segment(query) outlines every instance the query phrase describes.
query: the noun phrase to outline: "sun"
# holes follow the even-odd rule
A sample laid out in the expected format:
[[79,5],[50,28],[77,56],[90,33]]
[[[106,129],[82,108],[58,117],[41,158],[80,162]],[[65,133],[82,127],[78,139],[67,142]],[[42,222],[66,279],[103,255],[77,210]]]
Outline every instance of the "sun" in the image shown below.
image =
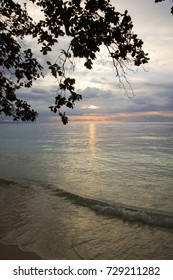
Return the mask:
[[91,109],[96,110],[94,109],[99,109],[99,106],[93,105],[86,105],[81,108],[83,109]]

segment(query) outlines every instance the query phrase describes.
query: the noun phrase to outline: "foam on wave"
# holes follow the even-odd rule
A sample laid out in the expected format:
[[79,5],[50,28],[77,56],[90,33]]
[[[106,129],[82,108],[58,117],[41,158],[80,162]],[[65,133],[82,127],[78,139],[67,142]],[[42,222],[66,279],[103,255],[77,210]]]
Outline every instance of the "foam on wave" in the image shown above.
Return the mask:
[[56,189],[58,190],[54,190],[54,195],[61,196],[66,199],[70,200],[71,202],[77,204],[75,205],[86,207],[96,212],[96,213],[111,217],[117,217],[130,222],[139,222],[144,223],[149,225],[173,228],[173,213],[167,213],[163,211],[161,211],[139,207],[135,207],[119,203],[110,203],[84,197],[65,191],[61,189]]

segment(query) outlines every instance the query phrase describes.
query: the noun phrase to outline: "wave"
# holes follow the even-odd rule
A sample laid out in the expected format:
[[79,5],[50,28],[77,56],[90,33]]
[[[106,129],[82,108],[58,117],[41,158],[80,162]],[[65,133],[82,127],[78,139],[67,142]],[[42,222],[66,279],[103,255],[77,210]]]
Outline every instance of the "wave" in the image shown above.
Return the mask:
[[88,198],[80,196],[76,194],[65,191],[61,189],[57,189],[53,191],[54,196],[55,195],[60,196],[66,199],[79,206],[87,207],[88,208],[94,211],[98,214],[101,214],[108,217],[113,218],[113,217],[120,218],[126,221],[142,223],[150,225],[171,228],[173,228],[173,213],[161,211],[157,210],[131,206],[119,203],[110,203],[98,200]]
[[164,227],[169,228],[173,228],[173,213],[171,212],[162,211],[151,209],[139,207],[132,206],[120,203],[111,203],[100,200],[85,197],[66,191],[60,188],[54,188],[54,186],[45,182],[39,181],[31,181],[27,180],[23,181],[13,181],[0,178],[0,183],[1,187],[5,187],[6,190],[7,186],[20,187],[36,187],[36,191],[38,192],[38,187],[42,188],[49,189],[50,193],[55,196],[62,197],[67,200],[68,200],[78,206],[86,207],[91,210],[99,214],[112,218],[119,218],[125,221],[137,223],[142,223],[150,225]]

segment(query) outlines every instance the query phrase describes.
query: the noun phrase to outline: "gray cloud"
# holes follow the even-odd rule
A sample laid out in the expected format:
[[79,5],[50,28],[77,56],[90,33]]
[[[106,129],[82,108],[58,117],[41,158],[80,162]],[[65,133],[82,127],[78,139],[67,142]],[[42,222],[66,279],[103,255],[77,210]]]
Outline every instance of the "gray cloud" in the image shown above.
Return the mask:
[[[125,11],[127,8],[132,17],[134,24],[134,29],[144,41],[144,49],[149,53],[151,60],[149,64],[150,71],[146,73],[142,70],[134,75],[128,72],[128,78],[135,92],[135,97],[129,99],[123,91],[118,88],[118,81],[110,59],[108,59],[106,53],[100,54],[92,70],[86,70],[83,66],[83,61],[77,61],[74,73],[67,71],[67,75],[75,77],[77,82],[77,92],[83,95],[83,100],[76,103],[75,110],[63,109],[70,115],[98,114],[103,115],[124,113],[161,111],[163,112],[172,111],[173,107],[173,85],[172,76],[173,72],[172,68],[173,54],[172,56],[173,41],[169,39],[173,36],[172,25],[172,18],[170,14],[170,9],[171,3],[165,2],[157,4],[150,0],[126,0],[122,1],[118,0],[111,0],[117,10]],[[45,68],[44,72],[45,78],[36,82],[32,88],[28,89],[23,89],[18,92],[18,96],[27,100],[31,103],[32,107],[38,110],[41,115],[52,115],[49,111],[48,106],[53,105],[58,85],[54,79],[50,78],[49,72],[46,61],[55,62],[59,54],[60,49],[67,47],[69,41],[62,38],[61,43],[54,47],[53,52],[43,57],[39,52],[39,45],[28,39],[27,44],[34,49],[34,54]],[[168,120],[169,118],[161,116],[150,116],[144,117],[138,117],[138,121],[148,118],[147,120]],[[96,110],[88,109],[83,110],[84,105],[94,105],[100,107]],[[133,122],[134,120],[131,116]]]
[[88,87],[83,90],[79,90],[79,93],[83,95],[86,101],[88,99],[101,98],[105,98],[105,99],[113,97],[113,95],[110,90],[103,90],[95,87],[91,88],[93,87]]

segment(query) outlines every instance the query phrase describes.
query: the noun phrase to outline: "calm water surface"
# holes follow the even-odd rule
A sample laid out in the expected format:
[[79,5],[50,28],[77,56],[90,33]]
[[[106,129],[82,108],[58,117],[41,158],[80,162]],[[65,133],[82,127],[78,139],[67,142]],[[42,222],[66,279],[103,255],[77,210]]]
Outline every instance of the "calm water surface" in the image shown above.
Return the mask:
[[47,259],[173,259],[173,134],[173,124],[144,123],[140,124],[72,124],[65,126],[54,124],[36,124],[0,124],[0,139],[0,228],[0,238],[2,244],[17,244],[24,250],[34,251]]

